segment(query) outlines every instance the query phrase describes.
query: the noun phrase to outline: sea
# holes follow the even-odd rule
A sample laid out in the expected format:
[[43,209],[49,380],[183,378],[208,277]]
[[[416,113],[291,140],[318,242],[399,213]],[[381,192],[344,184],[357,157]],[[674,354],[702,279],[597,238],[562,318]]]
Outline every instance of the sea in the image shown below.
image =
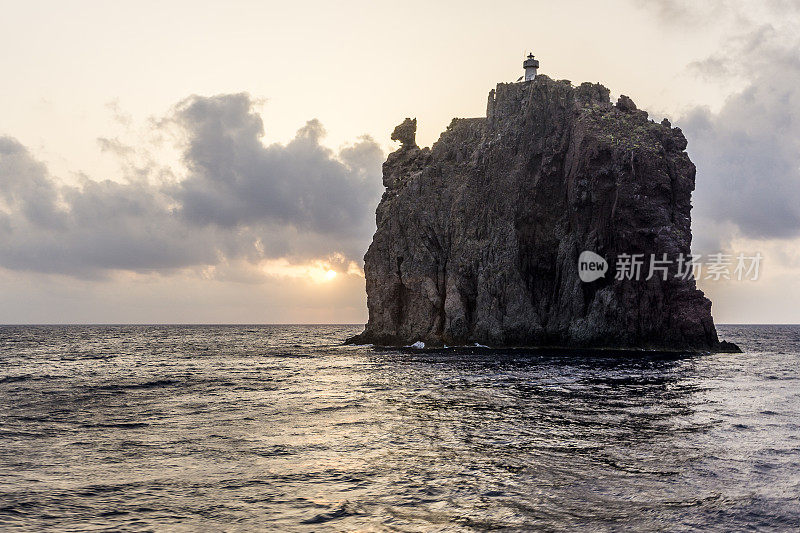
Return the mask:
[[704,531],[797,531],[800,527],[800,326],[730,325],[718,327],[721,337],[741,345],[741,354],[675,355],[500,351],[466,348],[433,351],[343,345],[343,341],[363,328],[355,325],[186,326],[0,326],[0,531]]

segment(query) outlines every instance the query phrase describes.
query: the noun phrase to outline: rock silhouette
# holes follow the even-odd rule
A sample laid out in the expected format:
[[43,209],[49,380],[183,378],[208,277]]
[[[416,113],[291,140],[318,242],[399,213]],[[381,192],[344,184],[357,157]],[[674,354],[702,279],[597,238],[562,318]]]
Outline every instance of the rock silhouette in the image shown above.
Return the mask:
[[[672,350],[734,350],[736,346],[719,342],[711,314],[711,302],[697,289],[691,276],[680,276],[678,260],[691,254],[690,201],[695,182],[695,167],[686,154],[687,138],[666,120],[657,125],[625,95],[613,106],[606,87],[588,82],[577,86],[540,75],[530,82],[499,84],[489,95],[486,118],[454,119],[432,148],[419,148],[415,142],[416,120],[406,119],[391,135],[403,145],[389,156],[382,169],[385,192],[377,209],[377,231],[364,259],[369,316],[365,331],[348,342],[403,346],[419,341],[432,345],[540,346]],[[580,281],[578,258],[586,250],[608,260],[608,272],[592,282]],[[640,277],[626,278],[615,263],[622,254],[644,254]],[[648,276],[650,255],[670,261],[668,271]]]

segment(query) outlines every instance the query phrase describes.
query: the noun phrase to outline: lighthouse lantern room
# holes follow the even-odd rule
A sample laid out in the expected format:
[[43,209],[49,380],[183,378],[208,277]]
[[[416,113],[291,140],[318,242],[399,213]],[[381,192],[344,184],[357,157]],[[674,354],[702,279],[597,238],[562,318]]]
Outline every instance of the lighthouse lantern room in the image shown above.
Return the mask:
[[524,80],[529,81],[533,80],[537,74],[537,70],[539,66],[539,61],[535,59],[532,53],[529,53],[526,60],[522,63],[525,71]]

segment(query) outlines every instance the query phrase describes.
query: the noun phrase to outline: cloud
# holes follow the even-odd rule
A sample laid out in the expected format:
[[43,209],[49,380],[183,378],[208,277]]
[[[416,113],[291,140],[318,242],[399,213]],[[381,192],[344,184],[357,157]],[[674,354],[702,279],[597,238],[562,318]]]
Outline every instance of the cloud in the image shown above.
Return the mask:
[[773,20],[784,20],[796,16],[800,11],[800,3],[795,0],[704,0],[700,3],[696,0],[631,0],[632,4],[637,8],[646,10],[655,15],[658,21],[681,28],[690,28],[731,25],[736,28],[742,30],[753,25],[754,20],[769,18]]
[[32,226],[54,229],[63,227],[64,212],[57,204],[57,190],[48,177],[46,167],[32,157],[27,149],[15,139],[8,137],[0,137],[0,199],[6,212],[6,221],[11,222],[12,215],[16,215]]
[[336,153],[320,144],[325,131],[316,119],[308,122],[288,144],[262,145],[264,127],[249,95],[243,93],[210,97],[193,96],[179,103],[161,125],[169,124],[178,131],[187,173],[183,180],[163,179],[171,171],[151,165],[136,167],[130,163],[131,150],[115,139],[100,139],[101,149],[119,156],[130,174],[120,181],[84,179],[78,187],[62,184],[14,138],[0,136],[0,266],[13,270],[56,273],[85,278],[103,277],[112,271],[158,272],[168,273],[181,269],[245,263],[256,265],[267,259],[284,257],[296,262],[339,254],[359,262],[374,227],[374,207],[381,190],[380,169],[383,153],[375,142],[366,137]]
[[730,9],[729,2],[725,0],[706,0],[699,2],[692,0],[632,0],[635,6],[652,11],[657,16],[659,20],[670,24],[689,25],[693,26],[703,24],[710,20],[719,18],[720,14]]
[[689,140],[688,151],[698,170],[693,214],[697,251],[715,251],[729,246],[732,240],[741,237],[753,239],[790,239],[800,235],[800,56],[799,25],[800,3],[792,0],[745,1],[713,0],[698,3],[687,0],[657,0],[650,2],[634,0],[636,5],[651,12],[660,22],[678,28],[706,24],[722,30],[723,37],[716,51],[691,63],[687,68],[689,72],[728,91],[728,97],[717,112],[701,106],[689,110],[676,120]]
[[214,224],[225,227],[264,223],[287,224],[299,229],[346,238],[364,230],[371,224],[363,207],[375,199],[380,182],[374,179],[383,157],[378,145],[367,138],[344,150],[341,159],[319,143],[326,133],[318,120],[310,120],[286,146],[275,144],[266,147],[259,141],[264,132],[262,119],[251,111],[251,102],[246,93],[209,98],[191,97],[178,105],[173,119],[187,134],[187,148],[184,154],[184,161],[190,173],[174,193],[181,206],[180,213],[194,224]]
[[722,241],[736,233],[749,238],[791,238],[800,234],[800,45],[785,43],[772,27],[760,27],[737,39],[741,46],[732,48],[727,55],[717,54],[702,65],[714,64],[714,69],[706,69],[706,74],[721,77],[744,77],[747,81],[744,89],[729,96],[720,110],[714,114],[707,108],[694,108],[679,121],[689,139],[689,152],[698,169],[695,203],[698,207],[696,219],[710,221],[727,231],[719,236]]

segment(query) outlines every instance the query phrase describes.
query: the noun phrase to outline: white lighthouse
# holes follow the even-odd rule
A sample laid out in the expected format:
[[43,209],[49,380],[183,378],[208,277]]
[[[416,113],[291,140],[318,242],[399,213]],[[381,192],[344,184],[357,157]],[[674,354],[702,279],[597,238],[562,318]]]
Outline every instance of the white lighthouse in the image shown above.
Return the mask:
[[526,60],[522,63],[525,71],[524,80],[529,81],[533,80],[537,74],[537,70],[539,66],[539,61],[535,59],[532,53],[529,53]]

